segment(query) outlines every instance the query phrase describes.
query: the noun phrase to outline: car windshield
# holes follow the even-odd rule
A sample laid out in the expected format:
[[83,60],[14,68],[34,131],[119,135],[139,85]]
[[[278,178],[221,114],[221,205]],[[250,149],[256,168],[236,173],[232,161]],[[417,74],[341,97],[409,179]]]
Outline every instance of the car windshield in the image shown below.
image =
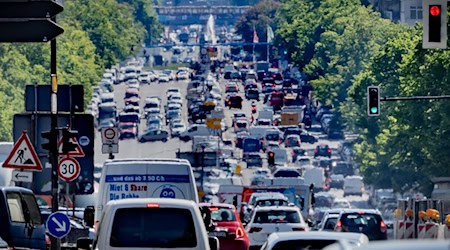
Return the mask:
[[254,223],[264,224],[271,223],[302,223],[299,212],[293,211],[274,210],[272,210],[274,211],[260,211],[256,212],[254,219]]
[[149,208],[122,208],[115,211],[114,219],[112,224],[110,242],[111,247],[126,248],[192,248],[197,247],[196,229],[191,212],[187,209],[169,208],[147,209]]

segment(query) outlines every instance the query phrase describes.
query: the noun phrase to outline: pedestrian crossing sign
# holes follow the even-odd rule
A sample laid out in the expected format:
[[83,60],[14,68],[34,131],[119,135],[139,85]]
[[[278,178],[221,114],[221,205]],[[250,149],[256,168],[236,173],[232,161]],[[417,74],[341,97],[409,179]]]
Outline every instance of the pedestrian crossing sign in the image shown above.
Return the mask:
[[33,145],[31,143],[26,130],[24,130],[22,134],[15,144],[11,152],[2,165],[5,168],[14,168],[28,170],[38,171],[42,171],[42,166],[40,161],[37,155]]

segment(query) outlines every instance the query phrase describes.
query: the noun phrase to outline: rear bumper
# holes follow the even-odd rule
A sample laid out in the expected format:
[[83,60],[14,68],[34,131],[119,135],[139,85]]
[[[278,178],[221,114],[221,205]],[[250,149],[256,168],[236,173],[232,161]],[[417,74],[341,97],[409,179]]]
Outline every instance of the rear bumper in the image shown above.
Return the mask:
[[219,238],[220,246],[220,250],[248,250],[249,248],[249,241],[247,241],[244,239],[229,239]]

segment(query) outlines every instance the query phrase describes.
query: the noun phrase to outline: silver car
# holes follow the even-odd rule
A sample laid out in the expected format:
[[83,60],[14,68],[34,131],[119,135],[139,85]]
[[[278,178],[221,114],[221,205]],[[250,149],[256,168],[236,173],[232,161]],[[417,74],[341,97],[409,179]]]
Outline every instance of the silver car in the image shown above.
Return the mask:
[[156,141],[160,141],[167,142],[169,135],[169,134],[167,131],[163,130],[147,130],[145,133],[140,136],[139,137],[139,142]]

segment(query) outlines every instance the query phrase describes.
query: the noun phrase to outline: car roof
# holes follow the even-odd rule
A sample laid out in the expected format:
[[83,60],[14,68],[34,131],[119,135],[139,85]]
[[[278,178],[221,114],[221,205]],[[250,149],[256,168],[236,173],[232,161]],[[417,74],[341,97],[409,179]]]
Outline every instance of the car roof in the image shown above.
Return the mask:
[[450,241],[446,240],[430,239],[409,239],[407,240],[394,240],[386,241],[370,242],[369,244],[353,248],[360,250],[373,250],[377,249],[390,250],[423,250],[421,249],[448,250],[450,247]]
[[[341,214],[355,213],[359,213],[364,212],[366,214],[376,214],[381,215],[380,211],[376,209],[367,209],[349,208],[344,208],[346,209],[341,209]],[[338,200],[337,198],[335,201]]]
[[228,208],[232,209],[235,208],[234,205],[226,203],[199,203],[199,206],[212,207]]
[[275,211],[273,210],[280,211],[287,211],[285,210],[292,211],[300,211],[298,207],[292,206],[266,206],[264,207],[255,207],[255,212],[264,211],[262,212],[269,211]]
[[308,239],[315,240],[340,240],[359,241],[361,240],[367,242],[369,241],[366,235],[361,233],[339,232],[317,231],[311,231],[307,232],[277,232],[273,233],[268,237],[267,241],[275,243],[282,241],[301,239],[308,240]]

